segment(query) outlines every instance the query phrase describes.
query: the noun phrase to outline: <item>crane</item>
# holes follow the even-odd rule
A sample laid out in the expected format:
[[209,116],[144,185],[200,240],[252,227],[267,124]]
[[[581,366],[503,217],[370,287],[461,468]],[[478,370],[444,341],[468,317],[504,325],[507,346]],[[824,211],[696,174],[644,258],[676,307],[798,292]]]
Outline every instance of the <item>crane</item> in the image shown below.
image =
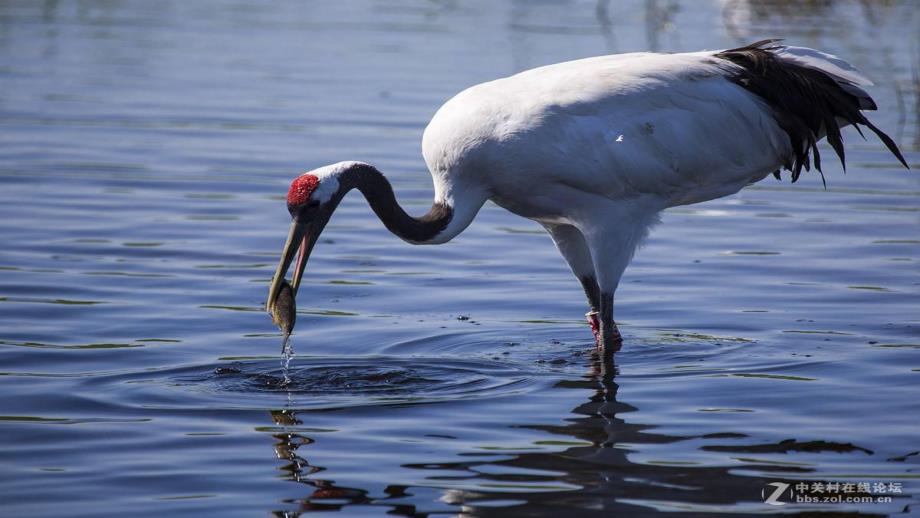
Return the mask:
[[365,162],[341,162],[305,172],[291,181],[286,205],[293,220],[269,290],[266,309],[271,312],[293,262],[292,285],[295,296],[307,261],[322,230],[344,196],[353,189],[360,191],[388,230],[411,244],[442,244],[466,229],[487,199],[521,217],[537,221],[545,228],[585,291],[590,310],[585,316],[606,359],[623,344],[614,319],[614,293],[635,251],[666,208],[724,197],[783,169],[791,172],[792,183],[813,166],[823,176],[817,142],[825,137],[845,168],[845,153],[839,128],[849,125],[871,129],[904,166],[908,165],[893,140],[869,121],[861,111],[878,109],[864,87],[873,83],[842,59],[813,49],[783,45],[779,40],[763,40],[740,48],[675,54],[635,53],[594,57],[541,67],[467,88],[440,107],[424,131],[421,151],[434,183],[434,200],[428,213],[412,218],[397,203],[391,184],[377,168]]

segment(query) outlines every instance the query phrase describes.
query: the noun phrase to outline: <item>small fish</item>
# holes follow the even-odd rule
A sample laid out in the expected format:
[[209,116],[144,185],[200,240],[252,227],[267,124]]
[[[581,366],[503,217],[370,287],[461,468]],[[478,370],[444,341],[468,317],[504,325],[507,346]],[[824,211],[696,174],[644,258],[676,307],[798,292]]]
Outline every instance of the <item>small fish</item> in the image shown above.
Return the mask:
[[282,280],[281,287],[271,309],[272,321],[279,327],[282,332],[282,370],[284,378],[283,386],[291,382],[289,375],[289,366],[294,354],[293,348],[290,340],[290,336],[296,321],[296,304],[293,290],[290,284],[286,280]]
[[293,290],[290,284],[284,279],[274,304],[271,309],[272,319],[286,337],[292,332],[296,321],[296,305]]

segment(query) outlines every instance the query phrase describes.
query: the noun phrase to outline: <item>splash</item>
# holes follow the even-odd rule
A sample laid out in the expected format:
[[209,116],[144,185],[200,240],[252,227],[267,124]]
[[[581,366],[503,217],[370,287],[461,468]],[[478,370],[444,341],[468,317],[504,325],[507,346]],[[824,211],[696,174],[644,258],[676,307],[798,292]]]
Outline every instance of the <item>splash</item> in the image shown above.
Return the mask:
[[294,356],[295,355],[292,343],[290,339],[290,332],[284,332],[282,340],[282,358],[281,363],[283,378],[284,378],[283,385],[285,386],[291,383],[291,379],[289,373],[290,363]]
[[270,309],[273,322],[282,330],[282,369],[284,380],[282,386],[287,386],[291,381],[289,374],[289,366],[294,354],[293,348],[290,341],[290,337],[293,330],[296,319],[296,304],[293,290],[290,284],[286,280],[282,280],[281,287],[274,304]]

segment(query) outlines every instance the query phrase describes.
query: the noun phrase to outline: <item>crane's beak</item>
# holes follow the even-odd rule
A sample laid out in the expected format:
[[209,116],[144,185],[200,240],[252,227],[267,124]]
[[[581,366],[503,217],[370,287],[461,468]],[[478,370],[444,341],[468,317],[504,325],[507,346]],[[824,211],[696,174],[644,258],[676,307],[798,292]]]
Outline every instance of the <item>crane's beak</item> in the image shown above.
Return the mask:
[[302,212],[294,216],[281,256],[270,286],[268,298],[266,302],[266,310],[271,312],[281,288],[284,278],[294,259],[296,252],[296,261],[292,277],[291,285],[294,295],[296,296],[307,261],[319,235],[325,226],[325,218],[305,216]]

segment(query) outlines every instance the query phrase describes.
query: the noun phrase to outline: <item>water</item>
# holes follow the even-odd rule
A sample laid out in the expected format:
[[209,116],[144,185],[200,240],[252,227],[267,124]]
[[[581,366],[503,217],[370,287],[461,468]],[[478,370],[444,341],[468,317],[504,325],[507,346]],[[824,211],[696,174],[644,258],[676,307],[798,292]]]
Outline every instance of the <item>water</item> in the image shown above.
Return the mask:
[[[916,7],[911,1],[831,3],[578,2],[346,2],[259,4],[244,2],[87,2],[2,2],[0,8],[0,514],[6,516],[86,516],[295,515],[312,511],[345,511],[352,515],[589,516],[840,511],[881,514],[918,513],[918,438],[920,190],[918,157]],[[261,307],[289,223],[283,200],[289,180],[302,170],[345,159],[368,160],[391,176],[401,201],[417,214],[427,209],[432,189],[418,150],[423,127],[442,101],[468,85],[542,64],[606,52],[694,50],[738,45],[770,36],[838,53],[876,79],[877,123],[897,140],[914,170],[904,171],[877,140],[847,132],[848,174],[826,159],[827,191],[811,173],[794,186],[769,179],[733,197],[669,211],[622,280],[616,308],[625,342],[615,372],[602,373],[594,362],[581,289],[539,226],[487,205],[471,228],[447,246],[412,248],[387,233],[358,196],[346,198],[313,253],[298,300],[297,351],[287,384],[277,357],[280,334]],[[901,484],[890,502],[766,504],[761,493],[772,483],[836,482]]]
[[291,333],[289,332],[282,331],[282,355],[281,366],[285,385],[290,384],[291,383],[290,372],[290,364],[295,354],[291,338]]

